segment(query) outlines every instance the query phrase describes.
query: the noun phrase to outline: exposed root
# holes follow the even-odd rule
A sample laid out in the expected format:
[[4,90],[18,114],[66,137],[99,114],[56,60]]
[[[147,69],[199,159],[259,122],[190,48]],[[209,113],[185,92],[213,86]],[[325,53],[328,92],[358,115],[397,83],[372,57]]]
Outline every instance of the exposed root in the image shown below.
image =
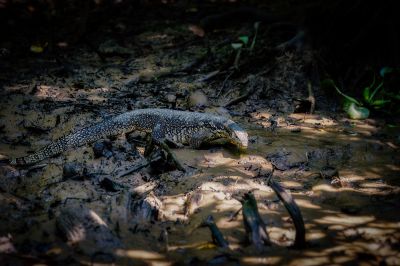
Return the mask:
[[305,230],[304,221],[300,210],[298,206],[291,195],[278,183],[273,180],[271,175],[267,183],[274,191],[282,202],[287,210],[293,221],[296,231],[295,241],[294,242],[293,247],[301,249],[301,248],[305,248],[306,244],[305,235]]

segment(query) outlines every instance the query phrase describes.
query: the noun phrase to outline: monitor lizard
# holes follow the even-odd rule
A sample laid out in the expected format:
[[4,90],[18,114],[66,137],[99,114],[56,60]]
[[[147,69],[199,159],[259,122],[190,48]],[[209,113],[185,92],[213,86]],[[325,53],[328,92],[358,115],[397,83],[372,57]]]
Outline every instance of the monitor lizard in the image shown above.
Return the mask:
[[23,157],[6,160],[9,164],[22,166],[34,164],[48,158],[66,151],[98,140],[109,136],[113,136],[134,131],[148,132],[151,136],[151,142],[153,146],[157,145],[164,149],[172,158],[175,162],[178,169],[183,170],[182,166],[175,157],[168,147],[167,142],[171,142],[181,146],[187,145],[193,148],[198,148],[203,145],[212,145],[216,143],[225,142],[230,143],[241,149],[246,149],[248,145],[248,134],[235,122],[227,118],[207,113],[194,112],[165,109],[139,109],[124,113],[90,126],[65,135],[32,154]]

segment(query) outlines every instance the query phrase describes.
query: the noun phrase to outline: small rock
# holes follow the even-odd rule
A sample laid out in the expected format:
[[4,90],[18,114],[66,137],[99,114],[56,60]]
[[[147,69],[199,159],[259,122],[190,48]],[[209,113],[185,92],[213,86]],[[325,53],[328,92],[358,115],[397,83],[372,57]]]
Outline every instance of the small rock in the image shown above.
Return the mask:
[[110,142],[100,141],[101,142],[96,142],[93,146],[94,157],[97,158],[104,157],[108,158],[112,157],[113,154],[111,150],[111,144]]
[[192,93],[191,93],[189,97],[189,102],[188,100],[189,107],[198,107],[207,106],[208,104],[208,99],[206,95],[202,92],[200,91],[196,91]]
[[68,162],[70,163],[66,163],[63,168],[63,178],[65,179],[82,176],[84,171],[84,168],[83,164],[75,162]]
[[227,118],[231,118],[231,116],[229,112],[226,108],[220,107],[209,107],[211,108],[207,108],[206,107],[205,112],[210,113],[212,113],[218,115],[223,116]]
[[165,97],[167,102],[170,103],[175,103],[177,97],[176,96],[176,95],[171,94],[167,94]]
[[112,192],[116,192],[121,190],[125,188],[124,186],[106,177],[99,183],[101,187],[107,191]]

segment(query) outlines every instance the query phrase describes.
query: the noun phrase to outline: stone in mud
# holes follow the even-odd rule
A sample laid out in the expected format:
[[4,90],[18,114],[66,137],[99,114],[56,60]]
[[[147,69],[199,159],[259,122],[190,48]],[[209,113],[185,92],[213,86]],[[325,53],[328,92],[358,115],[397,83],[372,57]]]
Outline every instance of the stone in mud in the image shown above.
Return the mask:
[[167,94],[165,97],[165,98],[168,103],[175,103],[176,101],[176,97],[177,99],[176,95],[172,94]]
[[210,113],[221,116],[231,119],[232,118],[229,112],[230,111],[223,107],[210,107],[205,109],[205,112]]
[[196,91],[192,93],[191,93],[189,97],[188,102],[189,107],[200,107],[207,106],[208,104],[208,99],[206,95],[202,92],[200,91]]
[[74,162],[69,162],[65,164],[63,168],[63,178],[66,179],[74,178],[83,176],[84,172],[84,165],[80,163]]
[[76,204],[71,204],[71,205],[64,207],[56,219],[56,226],[63,239],[67,240],[68,244],[72,246],[83,253],[83,254],[92,256],[97,253],[111,253],[116,249],[122,246],[120,239],[116,237],[110,229],[105,221],[93,210],[84,206]]
[[112,192],[116,192],[121,190],[125,188],[126,187],[122,185],[117,182],[114,181],[109,178],[105,177],[107,178],[102,179],[99,184],[100,184],[101,187],[107,191]]
[[109,142],[101,141],[97,141],[93,146],[93,150],[94,156],[95,158],[106,157],[107,159],[111,157],[112,157],[113,154],[111,150],[111,143]]

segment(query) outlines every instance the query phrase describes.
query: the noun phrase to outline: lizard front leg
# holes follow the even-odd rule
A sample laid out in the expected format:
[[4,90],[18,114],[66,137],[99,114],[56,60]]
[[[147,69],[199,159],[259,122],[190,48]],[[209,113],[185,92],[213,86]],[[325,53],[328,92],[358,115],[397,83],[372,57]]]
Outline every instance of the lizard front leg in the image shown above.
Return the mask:
[[151,141],[150,139],[149,147],[146,147],[145,154],[146,156],[154,150],[154,145],[156,145],[163,149],[167,154],[167,159],[171,159],[174,163],[178,169],[185,172],[185,169],[168,146],[167,141],[165,134],[164,127],[162,124],[157,124],[153,129],[151,136]]
[[228,143],[228,142],[225,138],[216,136],[211,132],[208,130],[201,130],[193,135],[190,140],[189,143],[190,146],[196,149],[200,148],[202,146],[208,146],[223,145]]

